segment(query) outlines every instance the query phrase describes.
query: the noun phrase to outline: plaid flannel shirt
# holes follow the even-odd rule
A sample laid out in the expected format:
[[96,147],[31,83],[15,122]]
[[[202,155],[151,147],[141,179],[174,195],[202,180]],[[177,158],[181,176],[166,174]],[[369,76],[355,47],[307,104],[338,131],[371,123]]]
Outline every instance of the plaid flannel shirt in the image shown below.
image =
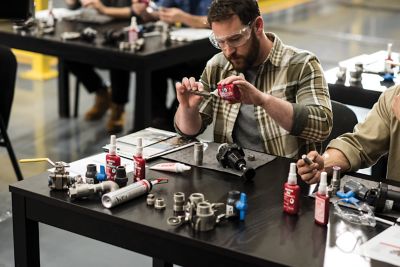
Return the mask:
[[[259,66],[255,83],[255,87],[261,91],[292,103],[294,110],[293,126],[290,133],[278,125],[266,112],[261,106],[254,106],[254,113],[258,126],[258,131],[264,143],[264,153],[292,158],[298,158],[301,154],[321,149],[321,142],[329,136],[332,126],[332,113],[328,88],[324,77],[322,68],[316,56],[306,51],[285,45],[281,41],[274,33],[266,33],[268,38],[273,42],[273,46],[266,60]],[[202,128],[199,134],[203,132],[207,126],[214,121],[214,141],[221,143],[233,143],[232,134],[240,108],[241,103],[231,104],[217,97],[210,97],[201,103],[199,109],[203,122]],[[230,76],[239,74],[227,60],[221,52],[209,60],[200,80],[204,86],[204,90],[210,91],[210,87],[214,86],[221,80]]]

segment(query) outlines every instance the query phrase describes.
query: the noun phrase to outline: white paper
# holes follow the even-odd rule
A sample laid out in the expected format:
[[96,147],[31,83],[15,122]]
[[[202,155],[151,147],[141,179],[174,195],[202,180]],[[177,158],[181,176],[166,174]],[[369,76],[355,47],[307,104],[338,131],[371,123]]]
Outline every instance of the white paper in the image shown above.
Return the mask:
[[365,256],[376,260],[392,264],[400,267],[400,226],[392,226],[387,229],[360,246],[360,253]]
[[211,33],[211,29],[204,29],[186,28],[180,28],[182,29],[178,29],[171,31],[170,36],[171,34],[171,40],[182,41],[190,41],[204,39],[209,37]]

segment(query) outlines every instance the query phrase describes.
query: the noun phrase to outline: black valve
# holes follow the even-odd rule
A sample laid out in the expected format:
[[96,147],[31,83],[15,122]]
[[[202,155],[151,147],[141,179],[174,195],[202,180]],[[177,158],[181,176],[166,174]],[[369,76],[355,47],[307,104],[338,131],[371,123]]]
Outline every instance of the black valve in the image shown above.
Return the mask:
[[217,155],[216,157],[220,164],[225,168],[227,167],[242,171],[243,172],[241,177],[246,181],[251,180],[255,175],[255,169],[246,166],[246,162],[244,158],[245,154],[242,148],[236,144],[230,144],[224,143],[219,146]]

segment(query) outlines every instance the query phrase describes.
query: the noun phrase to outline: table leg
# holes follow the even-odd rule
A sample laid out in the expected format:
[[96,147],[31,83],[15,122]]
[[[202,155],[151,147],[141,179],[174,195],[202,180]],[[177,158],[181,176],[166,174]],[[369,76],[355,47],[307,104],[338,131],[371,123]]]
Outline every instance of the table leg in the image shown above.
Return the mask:
[[174,265],[171,263],[169,263],[159,259],[155,258],[153,258],[153,265],[151,266],[156,267],[171,267]]
[[61,117],[68,118],[70,114],[70,104],[69,83],[69,70],[66,68],[63,60],[59,58],[58,63],[58,94],[59,116]]
[[151,72],[147,70],[140,70],[136,72],[136,89],[135,87],[136,94],[134,106],[133,126],[133,130],[136,131],[143,129],[150,126],[152,117],[152,105],[151,101],[152,97],[151,82]]
[[30,266],[40,266],[39,236],[38,222],[30,220],[26,218],[26,200],[24,197],[17,195],[13,193],[12,196],[13,227],[14,251],[14,258],[16,267]]

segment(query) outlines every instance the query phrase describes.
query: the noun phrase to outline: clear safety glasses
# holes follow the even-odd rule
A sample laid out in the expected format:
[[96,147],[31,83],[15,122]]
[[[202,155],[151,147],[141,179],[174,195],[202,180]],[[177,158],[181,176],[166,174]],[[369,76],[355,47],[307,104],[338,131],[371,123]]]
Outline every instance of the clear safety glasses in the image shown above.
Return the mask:
[[213,46],[217,48],[218,49],[224,49],[228,46],[234,48],[239,47],[243,45],[249,40],[251,33],[251,28],[252,22],[249,22],[246,26],[237,32],[223,37],[216,37],[213,32],[210,34],[209,39]]

